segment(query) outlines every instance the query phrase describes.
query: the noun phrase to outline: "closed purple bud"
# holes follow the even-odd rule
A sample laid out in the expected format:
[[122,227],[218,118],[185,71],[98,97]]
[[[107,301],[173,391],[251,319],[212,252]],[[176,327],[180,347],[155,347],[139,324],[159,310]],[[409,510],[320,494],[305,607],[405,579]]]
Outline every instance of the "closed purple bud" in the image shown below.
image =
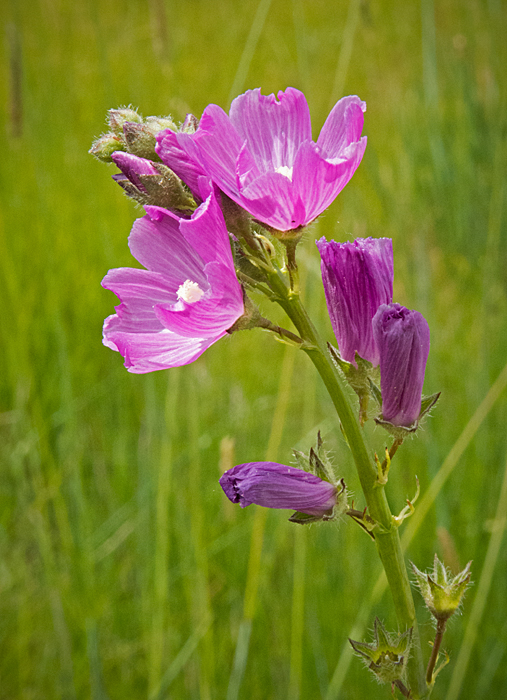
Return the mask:
[[392,240],[388,238],[375,238],[357,239],[352,242],[340,243],[333,240],[328,242],[324,237],[316,242],[321,256],[321,269],[328,310],[342,359],[355,365],[355,353],[375,366],[379,365],[379,351],[372,332],[372,320],[379,306],[391,303],[393,291],[393,261]]
[[226,495],[233,503],[238,503],[243,507],[254,504],[270,508],[283,509],[290,509],[320,518],[336,505],[337,497],[337,487],[311,473],[292,467],[272,462],[253,462],[239,465],[225,472],[220,479],[220,484]]
[[157,175],[159,174],[150,160],[128,153],[118,151],[112,154],[112,160],[121,171],[122,174],[114,175],[112,179],[118,180],[125,176],[136,188],[143,192],[147,192],[139,177],[141,175]]
[[421,409],[421,398],[426,364],[430,347],[430,333],[428,324],[422,314],[394,303],[380,306],[373,320],[373,332],[380,356],[381,387],[383,420],[398,426],[408,427],[413,425],[419,417]]

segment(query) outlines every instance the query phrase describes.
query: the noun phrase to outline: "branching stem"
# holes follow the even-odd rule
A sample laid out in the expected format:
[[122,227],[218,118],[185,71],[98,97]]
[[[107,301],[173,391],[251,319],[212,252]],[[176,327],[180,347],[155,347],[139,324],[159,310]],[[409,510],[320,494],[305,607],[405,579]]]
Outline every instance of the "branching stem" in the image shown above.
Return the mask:
[[333,402],[352,453],[368,508],[369,515],[380,526],[375,534],[375,540],[391,591],[400,628],[413,628],[413,647],[407,670],[410,689],[414,700],[427,698],[429,691],[426,681],[414,604],[409,580],[401,548],[398,530],[393,524],[393,520],[386,496],[384,487],[378,484],[377,471],[366,447],[358,419],[351,406],[342,385],[342,380],[337,369],[334,365],[324,343],[319,337],[300,300],[298,294],[288,288],[282,272],[273,270],[269,277],[269,285],[276,295],[276,300],[285,310],[304,342],[302,348],[310,358],[321,376]]

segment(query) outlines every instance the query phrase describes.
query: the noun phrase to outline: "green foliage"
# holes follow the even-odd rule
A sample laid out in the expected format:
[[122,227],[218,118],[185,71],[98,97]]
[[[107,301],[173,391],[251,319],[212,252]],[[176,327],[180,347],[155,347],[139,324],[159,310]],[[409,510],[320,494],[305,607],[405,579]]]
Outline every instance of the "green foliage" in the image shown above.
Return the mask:
[[[394,630],[390,604],[372,590],[379,571],[370,540],[353,523],[305,528],[287,523],[284,513],[233,509],[218,489],[219,472],[240,462],[266,458],[290,459],[291,447],[307,452],[319,428],[334,451],[333,462],[351,490],[359,494],[358,480],[329,402],[308,360],[295,348],[282,346],[260,330],[236,333],[212,347],[195,365],[147,376],[128,375],[119,355],[100,345],[101,324],[117,301],[98,284],[109,268],[132,265],[126,239],[139,210],[109,177],[115,170],[87,153],[93,138],[104,132],[103,114],[120,105],[134,105],[143,114],[171,114],[176,124],[213,101],[227,109],[229,96],[260,85],[266,93],[292,85],[306,91],[316,134],[337,97],[355,92],[369,104],[364,128],[369,140],[364,160],[348,187],[300,245],[306,302],[317,323],[332,342],[313,237],[391,236],[395,252],[395,300],[426,315],[433,335],[425,392],[443,391],[439,404],[413,440],[406,440],[392,462],[387,489],[394,513],[401,508],[419,475],[422,496],[507,361],[507,307],[505,218],[506,126],[506,13],[502,0],[433,3],[428,0],[335,3],[328,0],[163,1],[11,0],[0,8],[7,29],[1,66],[0,349],[0,699],[246,698],[323,697],[359,700],[377,691],[345,645],[350,634],[359,638],[376,613]],[[409,556],[424,568],[436,549],[455,575],[472,558],[478,582],[490,538],[503,524],[495,515],[506,450],[507,403],[503,392],[489,408],[409,546]],[[472,651],[460,671],[473,699],[499,697],[506,687],[505,637],[507,562],[498,556]],[[458,652],[475,594],[473,587],[445,637],[445,648]],[[377,454],[384,454],[386,436],[368,421]],[[452,661],[439,678],[439,697],[444,697],[453,672]],[[267,301],[259,300],[262,314],[280,324],[280,313]]]

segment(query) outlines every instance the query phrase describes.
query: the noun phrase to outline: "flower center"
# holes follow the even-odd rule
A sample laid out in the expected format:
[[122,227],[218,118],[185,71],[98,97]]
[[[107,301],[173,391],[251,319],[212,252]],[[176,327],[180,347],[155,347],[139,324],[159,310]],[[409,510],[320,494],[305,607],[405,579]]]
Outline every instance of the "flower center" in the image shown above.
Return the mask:
[[180,285],[177,291],[177,297],[188,303],[194,303],[200,300],[204,293],[197,283],[193,282],[190,280],[186,280],[184,284]]
[[277,168],[276,167],[276,172],[286,177],[292,182],[293,168],[284,165]]

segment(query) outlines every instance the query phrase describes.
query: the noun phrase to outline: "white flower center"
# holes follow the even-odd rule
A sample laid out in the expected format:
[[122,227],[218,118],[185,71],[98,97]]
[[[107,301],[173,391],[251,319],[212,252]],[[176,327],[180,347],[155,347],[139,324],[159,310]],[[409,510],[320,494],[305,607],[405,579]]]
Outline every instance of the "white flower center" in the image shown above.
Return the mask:
[[276,167],[276,172],[286,177],[292,182],[293,168],[284,165],[277,168]]
[[180,285],[177,291],[177,297],[188,303],[194,303],[200,300],[203,295],[204,295],[204,291],[200,288],[198,284],[189,280],[185,280],[184,284]]

